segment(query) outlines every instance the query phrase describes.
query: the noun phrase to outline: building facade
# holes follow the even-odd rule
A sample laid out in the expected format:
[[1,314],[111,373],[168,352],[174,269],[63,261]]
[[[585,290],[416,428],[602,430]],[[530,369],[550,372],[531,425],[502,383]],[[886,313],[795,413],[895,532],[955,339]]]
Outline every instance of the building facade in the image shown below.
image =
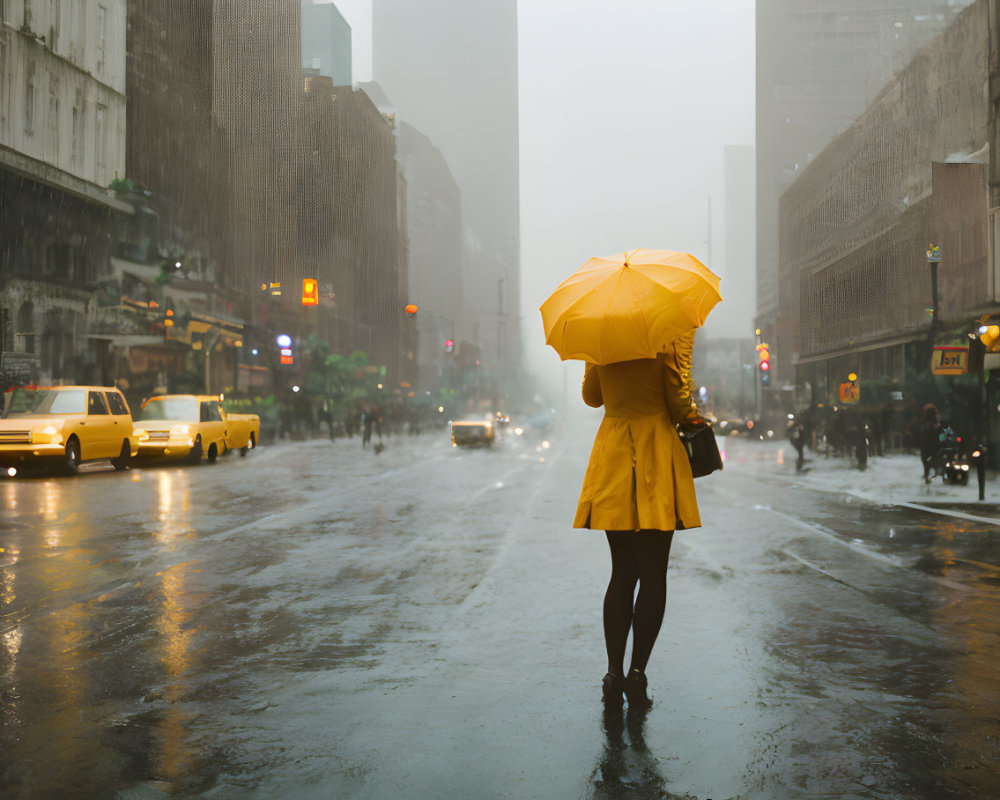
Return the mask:
[[352,86],[352,30],[333,2],[318,3],[314,0],[302,0],[302,66],[304,70],[314,70],[319,74],[329,78],[335,86]]
[[[847,130],[881,92],[883,86],[921,50],[950,25],[973,0],[866,0],[848,3],[831,0],[756,0],[757,100],[756,206],[757,218],[757,323],[768,340],[773,340],[779,315],[779,198],[835,137]],[[777,348],[772,353],[776,367],[788,370],[792,354]]]
[[0,383],[5,386],[28,380],[98,380],[106,376],[107,346],[88,336],[90,321],[97,312],[94,291],[109,276],[116,221],[135,212],[132,206],[106,190],[125,171],[126,97],[126,1],[37,3],[8,0],[0,6],[0,241]]
[[[963,389],[953,380],[946,386],[916,388],[929,369],[932,346],[968,342],[981,317],[1000,313],[1000,270],[993,231],[997,214],[995,174],[996,105],[991,93],[991,73],[996,76],[996,3],[980,0],[964,10],[953,23],[888,82],[854,124],[817,155],[780,199],[779,286],[775,346],[779,379],[806,390],[798,396],[816,402],[837,402],[839,386],[850,372],[860,376],[862,403],[915,402],[930,398],[951,405],[950,413],[961,414]],[[928,244],[940,246],[942,262],[928,262]],[[921,391],[944,393],[940,396],[916,397]]]
[[405,122],[399,124],[399,163],[407,185],[406,204],[409,262],[409,300],[420,308],[415,319],[418,336],[417,358],[421,388],[437,388],[455,360],[446,350],[445,341],[454,341],[459,331],[465,330],[463,280],[464,232],[460,191],[440,150],[422,133]]
[[465,232],[463,295],[465,329],[456,328],[456,337],[477,349],[483,385],[493,395],[511,381],[509,373],[520,360],[520,284],[517,15],[515,0],[481,4],[452,0],[413,3],[406,0],[375,0],[373,7],[373,75],[394,106],[401,121],[424,133],[442,151],[460,189]]

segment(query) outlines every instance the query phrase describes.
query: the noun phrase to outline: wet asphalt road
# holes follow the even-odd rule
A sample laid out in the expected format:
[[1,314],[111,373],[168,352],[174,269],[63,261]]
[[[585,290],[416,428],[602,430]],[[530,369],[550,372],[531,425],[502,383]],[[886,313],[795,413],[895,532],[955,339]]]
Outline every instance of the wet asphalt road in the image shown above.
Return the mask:
[[879,506],[800,485],[766,446],[731,441],[726,471],[697,482],[705,527],[675,537],[667,617],[648,672],[655,705],[647,714],[604,718],[599,699],[604,663],[600,610],[608,568],[604,537],[569,528],[596,419],[551,433],[551,448],[540,449],[541,438],[503,442],[492,451],[453,451],[444,434],[392,440],[379,456],[362,451],[358,440],[277,445],[209,466],[87,471],[76,478],[0,481],[0,797],[584,798],[991,798],[1000,795],[1000,526],[900,507]]

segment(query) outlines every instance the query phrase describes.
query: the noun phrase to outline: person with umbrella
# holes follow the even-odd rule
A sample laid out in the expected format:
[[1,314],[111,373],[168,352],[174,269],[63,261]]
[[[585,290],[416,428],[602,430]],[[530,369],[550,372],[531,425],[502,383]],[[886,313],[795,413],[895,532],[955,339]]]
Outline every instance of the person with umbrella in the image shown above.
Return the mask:
[[[691,373],[694,331],[720,299],[719,278],[689,254],[658,250],[639,250],[615,259],[592,259],[561,284],[540,308],[548,342],[563,357],[586,360],[582,392],[586,404],[606,409],[586,469],[573,527],[606,531],[613,567],[602,607],[608,669],[601,686],[605,703],[621,705],[625,695],[631,708],[650,706],[645,670],[664,617],[668,560],[674,531],[701,526],[688,454],[676,428],[692,430],[707,425],[696,407]],[[634,639],[628,672],[623,669],[629,630]]]

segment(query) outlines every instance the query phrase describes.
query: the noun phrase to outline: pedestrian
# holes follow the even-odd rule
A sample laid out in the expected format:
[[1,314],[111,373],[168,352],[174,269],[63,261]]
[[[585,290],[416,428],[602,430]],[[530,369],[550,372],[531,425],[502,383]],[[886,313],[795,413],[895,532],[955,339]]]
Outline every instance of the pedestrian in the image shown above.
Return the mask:
[[931,471],[933,467],[935,477],[938,472],[936,461],[939,449],[941,428],[939,411],[933,403],[928,403],[923,407],[924,419],[920,426],[918,433],[918,441],[923,469],[924,483],[931,483]]
[[[632,708],[649,707],[645,669],[664,617],[668,561],[674,531],[701,526],[689,458],[674,424],[691,430],[706,424],[695,404],[691,369],[694,331],[671,343],[669,351],[654,358],[611,363],[602,367],[587,363],[582,388],[584,402],[593,407],[605,406],[605,415],[596,436],[585,475],[573,527],[605,531],[611,554],[612,570],[602,609],[608,668],[602,684],[604,703],[621,706],[623,692]],[[626,643],[631,628],[633,642],[629,672],[623,672]]]
[[796,471],[801,472],[804,466],[804,448],[806,444],[806,433],[805,426],[800,418],[788,423],[788,438],[797,452]]
[[373,428],[374,416],[371,410],[367,409],[361,413],[362,443],[362,447],[366,448],[371,441],[372,429]]

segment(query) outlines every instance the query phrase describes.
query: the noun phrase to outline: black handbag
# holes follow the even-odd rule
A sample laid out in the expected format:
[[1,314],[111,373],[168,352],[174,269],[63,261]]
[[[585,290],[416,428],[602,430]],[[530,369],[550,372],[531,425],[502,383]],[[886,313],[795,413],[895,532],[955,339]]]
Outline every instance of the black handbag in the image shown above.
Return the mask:
[[723,470],[723,463],[713,429],[708,425],[703,425],[692,429],[679,431],[680,438],[688,454],[693,477],[696,478],[706,476],[717,470]]

